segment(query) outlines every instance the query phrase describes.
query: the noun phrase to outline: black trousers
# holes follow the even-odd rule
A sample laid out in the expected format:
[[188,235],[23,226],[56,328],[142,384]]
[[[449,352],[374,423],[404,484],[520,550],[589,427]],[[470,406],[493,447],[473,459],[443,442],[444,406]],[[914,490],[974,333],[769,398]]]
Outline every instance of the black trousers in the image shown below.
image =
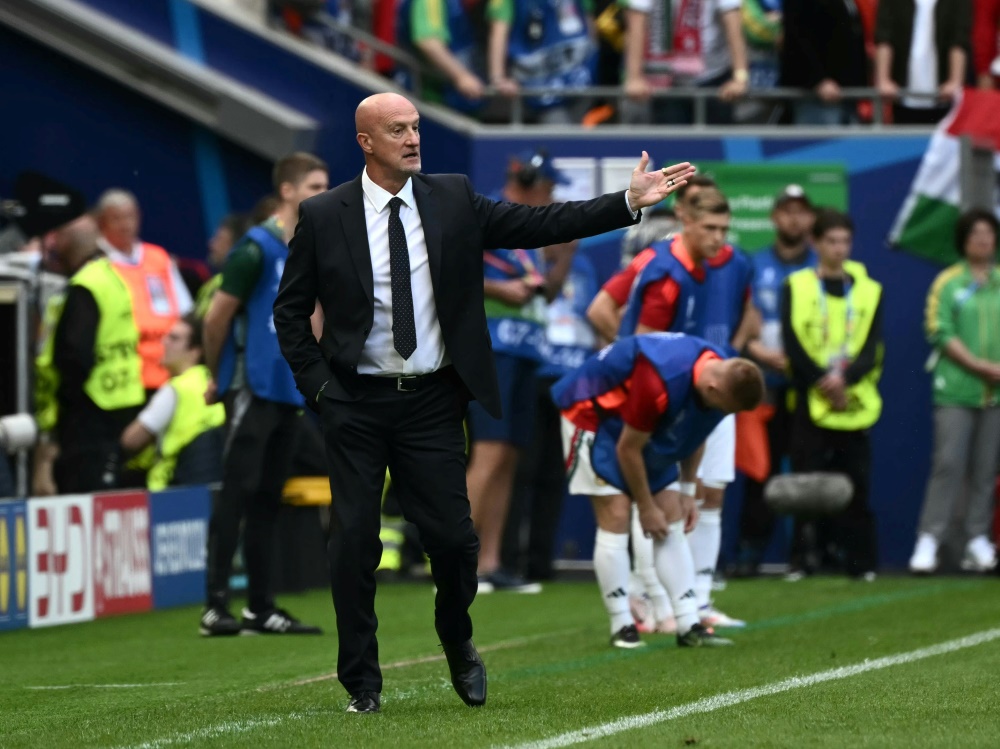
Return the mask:
[[566,480],[561,438],[560,413],[552,400],[550,389],[555,380],[538,378],[537,383],[537,397],[534,432],[530,448],[520,455],[501,551],[503,567],[524,574],[531,580],[545,580],[554,577],[553,564],[555,539],[562,507]]
[[[764,490],[766,482],[760,482],[747,478],[745,484],[743,506],[740,519],[740,556],[742,560],[755,566],[759,565],[773,533],[776,517],[764,500]],[[775,405],[774,415],[767,424],[771,475],[780,475],[782,471],[782,464],[789,450],[792,427],[793,414],[787,408],[787,390],[783,388],[769,391],[769,401]]]
[[139,412],[138,408],[121,409],[116,411],[100,411],[89,401],[77,407],[60,401],[60,421],[58,432],[60,451],[53,467],[53,476],[60,494],[85,493],[131,487],[121,481],[123,457],[120,445],[120,437],[123,430]]
[[274,605],[270,578],[275,544],[276,519],[280,508],[283,486],[289,476],[295,437],[301,415],[296,407],[257,398],[246,389],[227,395],[225,401],[227,416],[227,431],[223,467],[223,486],[215,498],[209,525],[207,587],[207,605],[228,607],[232,561],[239,541],[241,521],[244,525],[243,550],[248,581],[248,605],[252,612],[266,611]]
[[871,448],[868,430],[844,431],[824,429],[817,426],[810,419],[807,406],[804,402],[799,405],[794,418],[792,451],[791,455],[793,470],[797,472],[829,471],[845,473],[851,480],[854,487],[853,499],[840,515],[819,520],[797,519],[792,555],[793,565],[813,571],[814,564],[808,560],[823,551],[812,547],[821,539],[827,540],[836,546],[842,558],[843,569],[850,575],[855,576],[877,569],[877,534],[875,520],[869,502],[871,467]]
[[331,585],[338,629],[338,678],[350,694],[382,690],[382,677],[378,661],[375,572],[383,550],[379,539],[381,500],[386,467],[390,470],[404,518],[416,526],[430,562],[437,591],[435,602],[435,627],[441,642],[460,643],[472,637],[472,624],[468,611],[477,591],[477,562],[479,542],[472,524],[467,493],[464,418],[468,400],[463,387],[455,375],[447,374],[412,392],[403,392],[363,377],[348,386],[359,399],[347,402],[323,398],[320,409],[329,466],[332,497],[329,549]]

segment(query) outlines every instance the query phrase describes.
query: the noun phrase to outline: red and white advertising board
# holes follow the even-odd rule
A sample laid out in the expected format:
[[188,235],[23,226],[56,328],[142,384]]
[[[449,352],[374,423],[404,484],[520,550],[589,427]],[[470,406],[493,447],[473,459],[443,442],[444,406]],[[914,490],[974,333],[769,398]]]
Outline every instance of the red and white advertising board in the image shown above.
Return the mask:
[[94,613],[99,617],[150,610],[152,606],[152,578],[150,560],[150,520],[148,498],[145,492],[95,494],[93,502],[93,540]]
[[93,500],[92,495],[69,495],[57,497],[31,499],[27,505],[30,556],[29,567],[29,589],[30,593],[29,626],[38,627],[92,620],[94,616],[94,590],[92,570],[93,536],[92,532]]

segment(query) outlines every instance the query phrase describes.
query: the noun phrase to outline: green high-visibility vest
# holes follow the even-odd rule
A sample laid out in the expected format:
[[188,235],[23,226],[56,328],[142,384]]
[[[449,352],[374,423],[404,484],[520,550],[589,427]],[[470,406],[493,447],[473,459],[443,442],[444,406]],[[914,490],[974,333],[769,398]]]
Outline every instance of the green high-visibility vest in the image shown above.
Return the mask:
[[84,391],[101,410],[109,411],[142,405],[145,401],[145,391],[143,387],[141,373],[142,362],[138,352],[139,333],[134,320],[132,299],[128,288],[107,258],[98,258],[87,263],[70,280],[70,285],[82,286],[90,291],[98,307],[100,317],[95,340],[95,364],[84,386]]
[[205,401],[205,394],[211,375],[205,365],[197,365],[170,379],[165,386],[173,387],[177,396],[175,412],[161,441],[158,459],[147,475],[147,485],[150,490],[163,490],[171,484],[179,455],[183,449],[199,436],[210,429],[222,426],[225,421],[225,410],[220,402],[209,406]]
[[[110,411],[143,405],[145,398],[141,377],[141,360],[137,351],[139,336],[133,317],[131,295],[109,260],[102,257],[88,262],[69,281],[70,286],[81,286],[90,292],[98,308],[99,320],[95,338],[95,362],[83,390],[100,410]],[[46,310],[45,321],[46,334],[35,366],[41,388],[36,394],[36,413],[43,431],[53,429],[58,417],[55,398],[59,377],[53,362],[54,334],[63,313],[65,297],[51,300]]]
[[66,298],[65,291],[51,297],[47,302],[42,321],[38,354],[35,361],[36,378],[35,387],[35,411],[37,427],[42,433],[53,431],[58,421],[58,407],[56,396],[60,377],[54,365],[54,341],[55,331],[62,314]]
[[[804,269],[790,275],[787,281],[791,290],[791,327],[804,350],[819,367],[826,371],[839,361],[850,362],[856,358],[867,339],[883,288],[864,272],[856,272],[858,264],[853,262],[849,272],[853,277],[848,294],[838,298],[825,293],[821,280],[814,269]],[[866,429],[875,424],[881,414],[882,400],[877,386],[881,373],[881,349],[877,357],[877,366],[857,383],[847,387],[847,409],[837,412],[815,386],[810,388],[807,395],[810,417],[817,426],[833,430],[854,431]]]
[[212,300],[216,291],[221,287],[223,277],[221,273],[217,273],[201,286],[197,294],[195,305],[195,315],[203,320],[211,305]]

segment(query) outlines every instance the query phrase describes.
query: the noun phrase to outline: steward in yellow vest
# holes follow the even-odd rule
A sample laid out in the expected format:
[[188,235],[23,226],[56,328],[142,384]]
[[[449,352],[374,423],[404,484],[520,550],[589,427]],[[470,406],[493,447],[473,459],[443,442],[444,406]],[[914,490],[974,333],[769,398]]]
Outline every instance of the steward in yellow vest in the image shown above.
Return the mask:
[[137,350],[139,336],[134,322],[130,292],[110,262],[97,251],[97,230],[92,218],[84,216],[45,237],[46,247],[66,269],[74,269],[60,311],[58,301],[47,312],[48,330],[36,363],[41,388],[36,408],[45,446],[35,482],[40,493],[72,493],[114,488],[117,484],[118,460],[118,436],[122,428],[134,417],[146,398],[141,379],[141,362]]
[[[820,210],[814,228],[818,267],[794,272],[786,281],[782,297],[782,337],[798,402],[793,420],[791,459],[795,473],[832,472],[848,475],[853,486],[853,498],[844,512],[826,521],[829,539],[840,546],[848,575],[870,579],[877,565],[875,521],[869,506],[871,452],[868,431],[878,420],[883,405],[877,386],[882,370],[881,287],[860,263],[849,260],[854,230],[852,219],[838,211]],[[824,533],[803,528],[811,523],[800,522],[791,562],[794,571],[805,573],[815,572],[819,553],[812,545]]]
[[[839,284],[845,291],[841,297],[826,289],[831,278],[822,276],[824,271],[810,268],[796,272],[787,279],[790,300],[789,315],[792,331],[804,352],[824,373],[837,372],[845,379],[843,410],[820,387],[821,379],[807,389],[806,397],[810,417],[815,424],[827,429],[846,430],[868,429],[875,424],[881,414],[882,402],[877,385],[881,372],[881,345],[875,353],[876,365],[859,377],[848,377],[848,370],[858,358],[869,336],[881,299],[881,285],[862,273],[848,274],[845,270]],[[861,264],[851,263],[854,270]]]
[[[146,407],[124,431],[121,438],[122,448],[129,453],[138,452],[157,442],[155,461],[147,476],[147,485],[150,490],[161,490],[173,485],[207,483],[221,479],[222,447],[223,441],[221,428],[226,418],[223,404],[206,405],[205,395],[210,378],[209,370],[201,363],[203,354],[201,321],[195,316],[189,315],[177,321],[163,338],[163,355],[161,364],[172,376],[153,396]],[[178,473],[179,460],[187,468]]]

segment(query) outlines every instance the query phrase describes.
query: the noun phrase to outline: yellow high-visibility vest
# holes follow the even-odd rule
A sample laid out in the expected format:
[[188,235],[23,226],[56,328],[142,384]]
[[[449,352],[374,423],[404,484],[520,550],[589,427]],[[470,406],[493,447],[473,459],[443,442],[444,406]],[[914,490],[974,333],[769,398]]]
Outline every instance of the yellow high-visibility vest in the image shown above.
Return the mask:
[[[787,279],[791,292],[790,320],[793,332],[805,351],[818,366],[827,371],[839,360],[854,361],[867,339],[883,288],[864,272],[857,272],[858,263],[852,262],[850,272],[853,278],[848,292],[843,298],[826,294],[815,270],[810,268],[795,272]],[[849,385],[846,392],[848,402],[846,411],[836,411],[816,387],[810,388],[807,395],[810,417],[817,426],[833,430],[854,431],[866,429],[875,424],[881,414],[882,400],[877,386],[881,373],[881,349],[875,368],[854,385]]]
[[147,475],[147,485],[150,490],[158,491],[167,488],[172,481],[178,457],[182,450],[205,431],[222,426],[225,421],[225,410],[221,402],[209,406],[205,401],[205,393],[211,376],[205,365],[197,365],[170,379],[166,385],[174,388],[177,397],[175,411],[160,444],[158,459]]
[[[70,280],[68,285],[86,288],[92,295],[99,311],[99,319],[95,339],[95,363],[84,385],[84,391],[100,410],[109,411],[142,405],[146,398],[141,379],[141,360],[138,353],[139,334],[134,321],[130,292],[107,258],[89,260]],[[54,334],[59,322],[56,318],[39,358],[42,372],[49,368],[52,375],[50,383],[53,395],[58,382],[58,373],[54,372],[53,359]],[[61,304],[54,312],[60,319],[63,309]]]

